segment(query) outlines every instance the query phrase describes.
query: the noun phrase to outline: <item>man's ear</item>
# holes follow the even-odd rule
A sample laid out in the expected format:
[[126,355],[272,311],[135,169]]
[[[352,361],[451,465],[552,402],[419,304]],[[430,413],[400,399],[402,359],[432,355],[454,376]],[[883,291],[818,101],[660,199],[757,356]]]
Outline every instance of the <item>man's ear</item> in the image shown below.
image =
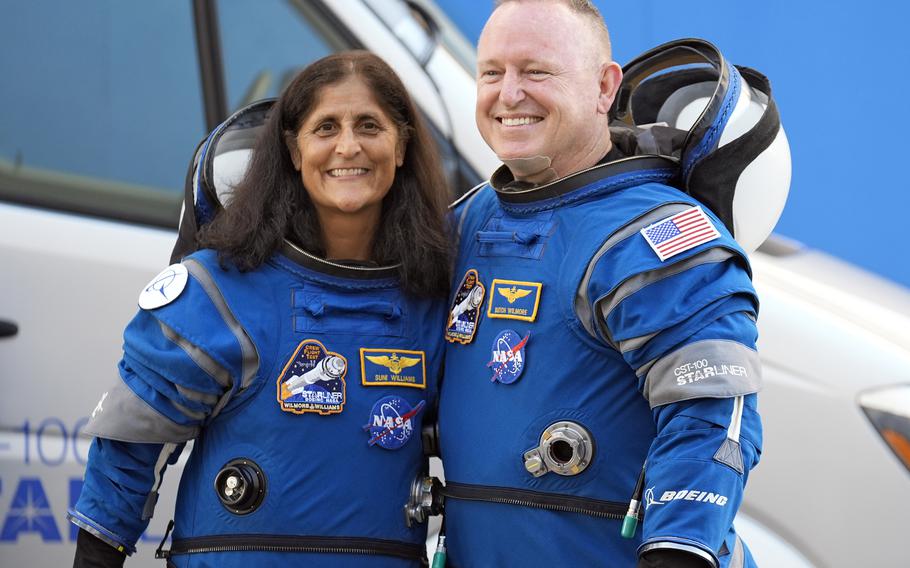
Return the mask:
[[302,166],[302,162],[296,136],[289,132],[285,132],[284,139],[289,153],[294,166],[295,170],[300,171]]
[[622,70],[619,64],[612,62],[603,65],[601,69],[599,86],[600,90],[597,109],[601,114],[608,114],[622,82]]

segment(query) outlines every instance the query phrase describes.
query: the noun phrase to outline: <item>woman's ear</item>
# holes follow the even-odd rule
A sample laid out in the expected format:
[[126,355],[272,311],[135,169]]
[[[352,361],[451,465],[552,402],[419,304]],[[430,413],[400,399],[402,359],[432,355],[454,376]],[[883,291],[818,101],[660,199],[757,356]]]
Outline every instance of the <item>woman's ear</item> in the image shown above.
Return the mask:
[[296,171],[300,171],[302,166],[300,151],[297,142],[297,137],[293,134],[289,132],[285,132],[284,138],[285,140],[286,146]]
[[396,146],[395,157],[397,167],[401,167],[403,164],[404,158],[406,154],[407,140],[400,138]]

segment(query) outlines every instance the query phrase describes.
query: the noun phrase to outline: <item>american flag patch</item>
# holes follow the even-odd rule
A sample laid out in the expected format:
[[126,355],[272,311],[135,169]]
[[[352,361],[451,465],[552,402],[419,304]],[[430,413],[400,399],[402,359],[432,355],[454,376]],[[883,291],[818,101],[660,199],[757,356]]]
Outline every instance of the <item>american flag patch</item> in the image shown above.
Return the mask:
[[700,207],[696,206],[676,214],[642,229],[641,233],[651,247],[662,261],[709,241],[720,237],[712,222]]

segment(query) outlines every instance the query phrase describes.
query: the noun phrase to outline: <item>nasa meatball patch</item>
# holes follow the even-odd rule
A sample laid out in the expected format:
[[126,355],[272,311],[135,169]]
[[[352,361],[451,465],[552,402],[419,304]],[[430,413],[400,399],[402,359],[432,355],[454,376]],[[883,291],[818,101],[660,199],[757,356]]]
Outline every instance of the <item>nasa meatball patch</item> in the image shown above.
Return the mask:
[[342,413],[345,402],[347,361],[340,353],[331,352],[318,340],[308,339],[301,342],[279,376],[277,383],[278,392],[277,397],[282,410],[296,414],[315,413],[326,415]]
[[485,288],[480,282],[478,272],[474,269],[469,269],[463,278],[455,294],[451,307],[446,327],[445,338],[448,342],[467,344],[473,340],[479,321],[485,294]]
[[150,310],[169,304],[181,294],[187,284],[188,274],[186,267],[178,263],[167,267],[152,279],[143,290],[140,295],[138,301],[140,308]]
[[388,450],[396,450],[401,448],[410,440],[416,429],[417,422],[415,417],[424,409],[425,401],[421,400],[414,408],[403,398],[396,396],[386,396],[375,402],[371,410],[369,421],[363,428],[369,435],[368,445],[373,446],[377,445]]
[[512,384],[519,379],[525,368],[525,349],[530,335],[529,331],[522,339],[516,331],[507,329],[500,332],[493,341],[491,359],[486,365],[493,371],[491,381],[506,384]]

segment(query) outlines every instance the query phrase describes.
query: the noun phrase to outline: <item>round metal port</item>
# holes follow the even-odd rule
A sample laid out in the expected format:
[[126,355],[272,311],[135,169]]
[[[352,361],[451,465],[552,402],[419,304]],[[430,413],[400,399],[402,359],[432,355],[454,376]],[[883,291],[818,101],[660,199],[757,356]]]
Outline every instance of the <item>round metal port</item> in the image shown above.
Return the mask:
[[539,449],[545,463],[546,469],[559,475],[572,476],[580,473],[590,465],[594,452],[594,443],[590,432],[580,424],[568,421],[561,421],[551,425],[542,433]]
[[550,458],[556,463],[566,464],[570,462],[574,455],[575,451],[571,444],[564,440],[559,439],[550,444],[548,449]]
[[224,507],[231,512],[238,515],[246,515],[256,510],[263,501],[266,491],[266,479],[262,470],[256,463],[244,458],[240,458],[231,461],[224,465],[215,477],[214,486],[217,496]]

